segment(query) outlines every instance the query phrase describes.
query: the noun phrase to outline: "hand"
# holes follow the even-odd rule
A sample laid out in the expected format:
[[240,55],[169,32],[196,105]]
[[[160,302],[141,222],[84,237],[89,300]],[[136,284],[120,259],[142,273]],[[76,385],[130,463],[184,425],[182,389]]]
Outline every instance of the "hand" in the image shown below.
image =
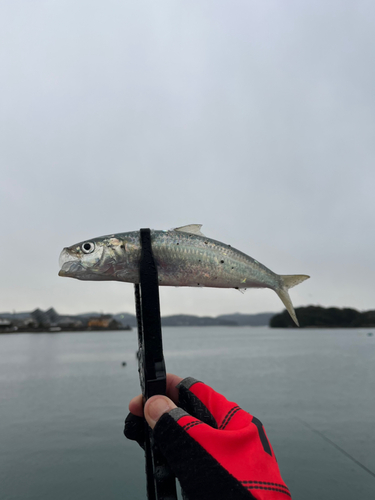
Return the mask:
[[167,375],[167,396],[153,396],[148,400],[143,409],[142,395],[132,399],[129,405],[130,413],[126,419],[125,436],[142,444],[144,434],[143,415],[154,432],[154,440],[167,460],[174,474],[178,478],[185,493],[190,500],[289,500],[291,496],[281,477],[274,453],[260,421],[203,383],[191,378],[182,379],[175,375]]
[[168,397],[164,396],[154,396],[149,399],[143,407],[143,399],[141,394],[132,399],[129,404],[129,409],[130,413],[139,417],[145,417],[152,430],[162,414],[176,408],[176,404],[172,401],[178,402],[179,393],[178,384],[183,380],[182,378],[172,374],[167,374],[167,382],[166,393]]

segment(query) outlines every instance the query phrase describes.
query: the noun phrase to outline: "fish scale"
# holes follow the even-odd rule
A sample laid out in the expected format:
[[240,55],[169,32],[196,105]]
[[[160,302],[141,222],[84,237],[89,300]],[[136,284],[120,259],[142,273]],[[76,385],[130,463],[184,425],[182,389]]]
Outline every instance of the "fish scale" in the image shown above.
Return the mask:
[[[245,254],[229,246],[212,239],[189,235],[176,235],[176,231],[172,231],[166,234],[158,231],[153,231],[154,255],[161,268],[159,272],[160,283],[177,286],[199,286],[211,287],[240,288],[256,287],[261,288],[278,286],[280,281],[279,276]],[[172,276],[163,276],[165,262],[172,271]],[[194,276],[187,276],[186,268],[195,269]]]

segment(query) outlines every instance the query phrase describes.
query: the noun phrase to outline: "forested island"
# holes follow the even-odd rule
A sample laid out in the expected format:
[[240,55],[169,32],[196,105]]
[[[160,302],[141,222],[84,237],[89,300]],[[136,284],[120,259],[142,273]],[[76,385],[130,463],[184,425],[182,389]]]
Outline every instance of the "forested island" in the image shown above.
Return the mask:
[[[361,327],[366,328],[371,327],[375,327],[375,310],[362,312],[349,308],[342,309],[334,307],[326,308],[319,306],[308,306],[306,307],[300,307],[295,309],[297,317],[302,328],[357,328]],[[288,312],[285,309],[282,313],[274,315],[270,320],[269,326],[275,328],[289,328],[296,327]]]

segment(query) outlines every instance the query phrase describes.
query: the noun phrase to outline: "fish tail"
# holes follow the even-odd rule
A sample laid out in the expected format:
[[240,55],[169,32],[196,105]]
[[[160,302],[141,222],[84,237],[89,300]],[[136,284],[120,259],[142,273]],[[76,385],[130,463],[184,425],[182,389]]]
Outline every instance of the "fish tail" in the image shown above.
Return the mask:
[[275,290],[281,300],[285,306],[290,315],[297,326],[299,326],[299,323],[295,313],[295,311],[288,292],[289,289],[297,285],[310,277],[306,275],[281,275],[280,277],[282,281],[282,286],[279,290]]

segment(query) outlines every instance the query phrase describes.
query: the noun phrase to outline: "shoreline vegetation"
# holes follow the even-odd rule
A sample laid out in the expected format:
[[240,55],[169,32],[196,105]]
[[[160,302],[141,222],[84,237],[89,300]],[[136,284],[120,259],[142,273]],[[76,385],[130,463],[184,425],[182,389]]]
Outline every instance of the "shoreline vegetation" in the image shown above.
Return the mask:
[[[31,312],[11,313],[0,313],[0,334],[19,333],[44,333],[95,331],[130,330],[137,326],[135,314],[125,313],[114,314],[90,313],[75,315],[61,315],[51,308],[46,311],[38,309]],[[239,313],[221,315],[217,317],[188,315],[175,315],[162,317],[162,326],[268,326],[272,328],[297,328],[285,309],[282,313],[243,314]],[[349,308],[340,309],[335,307],[327,308],[319,306],[296,307],[296,312],[301,328],[367,328],[375,327],[375,310],[362,312]]]
[[[361,312],[351,308],[344,308],[342,309],[334,307],[326,308],[319,306],[311,306],[301,307],[295,309],[298,320],[301,328],[371,328],[375,327],[375,310]],[[297,328],[290,316],[285,309],[282,313],[274,315],[270,320],[269,326],[272,328]]]

